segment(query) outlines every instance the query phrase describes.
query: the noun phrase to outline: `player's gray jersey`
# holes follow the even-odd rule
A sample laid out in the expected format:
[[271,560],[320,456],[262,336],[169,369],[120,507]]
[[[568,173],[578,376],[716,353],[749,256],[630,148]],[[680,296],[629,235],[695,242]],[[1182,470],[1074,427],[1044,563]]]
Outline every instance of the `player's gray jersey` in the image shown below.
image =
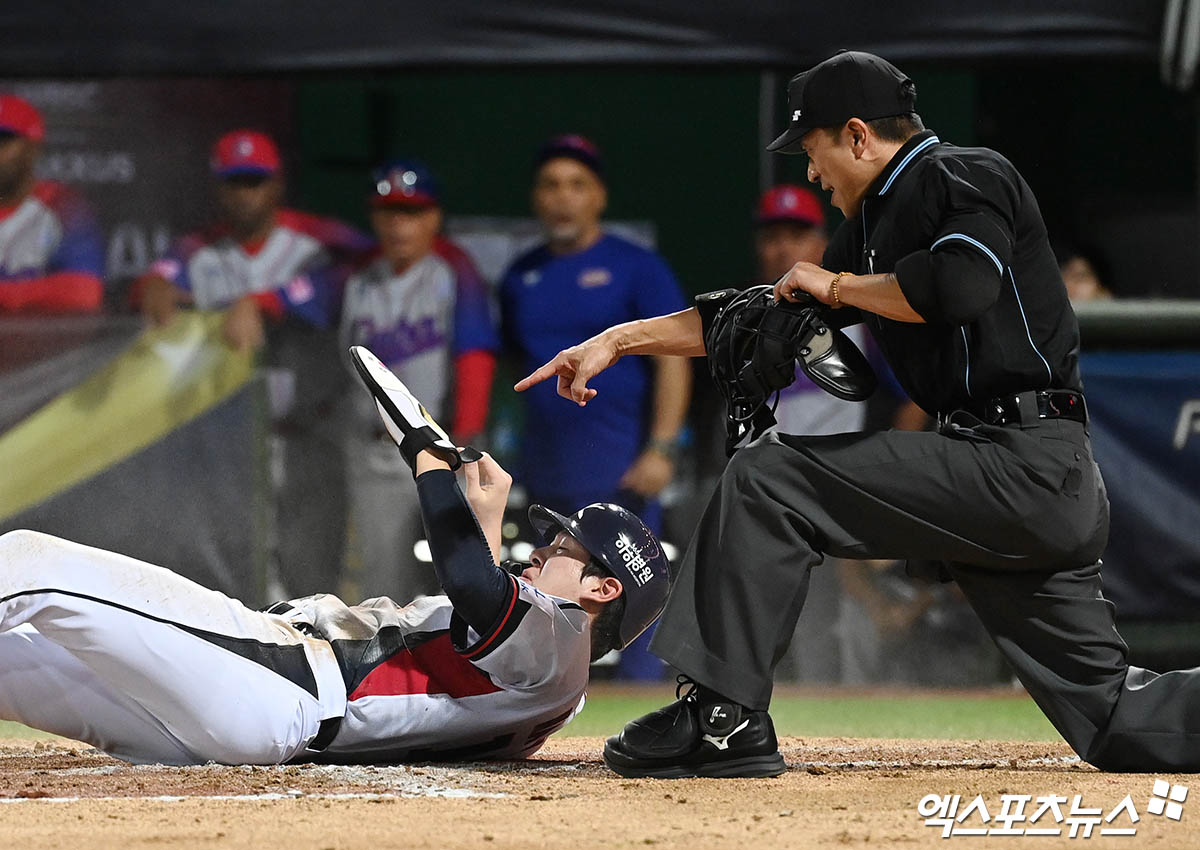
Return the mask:
[[[399,377],[435,418],[441,418],[446,414],[450,384],[456,287],[455,275],[450,265],[436,253],[431,253],[400,274],[395,274],[387,258],[381,258],[348,280],[343,301],[341,340],[343,352],[353,345],[364,345]],[[356,422],[364,428],[377,426],[378,414],[368,394],[354,393]]]
[[331,642],[346,681],[349,704],[338,735],[320,758],[324,760],[374,762],[425,759],[524,758],[536,751],[548,736],[568,722],[582,706],[590,661],[590,634],[587,615],[579,605],[543,593],[516,577],[508,608],[485,634],[478,634],[455,614],[447,596],[423,597],[403,607],[386,598],[370,599],[353,607],[328,594],[293,600],[289,620],[308,623]]

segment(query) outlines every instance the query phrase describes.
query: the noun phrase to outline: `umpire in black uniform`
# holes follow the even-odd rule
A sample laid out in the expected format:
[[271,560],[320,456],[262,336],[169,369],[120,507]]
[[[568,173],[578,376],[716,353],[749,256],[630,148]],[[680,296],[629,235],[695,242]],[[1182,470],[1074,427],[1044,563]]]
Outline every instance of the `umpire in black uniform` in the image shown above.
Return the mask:
[[[768,149],[809,156],[808,175],[846,216],[819,266],[801,263],[775,285],[776,299],[809,294],[822,303],[831,324],[866,323],[910,397],[939,420],[936,432],[892,432],[814,437],[769,434],[735,453],[692,539],[651,649],[688,676],[695,687],[671,705],[630,723],[605,746],[609,767],[626,776],[766,776],[784,770],[767,710],[775,664],[782,655],[803,607],[810,571],[823,557],[911,559],[957,582],[1028,691],[1077,754],[1103,770],[1200,770],[1200,670],[1159,674],[1128,665],[1111,604],[1103,597],[1099,562],[1108,533],[1108,502],[1091,450],[1078,365],[1078,329],[1035,198],[1012,164],[991,149],[954,147],[924,128],[915,112],[915,85],[893,65],[871,54],[843,51],[791,80],[791,125]],[[704,354],[703,333],[719,305],[701,296],[693,310],[617,327],[562,353],[517,387],[557,374],[560,393],[584,405],[594,394],[586,380],[625,353]]]

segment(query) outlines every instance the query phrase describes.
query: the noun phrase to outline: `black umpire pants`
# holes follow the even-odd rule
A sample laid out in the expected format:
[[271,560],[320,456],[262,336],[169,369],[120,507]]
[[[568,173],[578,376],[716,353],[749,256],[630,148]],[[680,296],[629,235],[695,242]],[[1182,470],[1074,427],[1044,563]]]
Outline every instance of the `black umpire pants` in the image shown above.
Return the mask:
[[814,437],[769,434],[739,451],[731,460],[692,538],[651,650],[699,682],[754,709],[768,708],[774,668],[786,649],[805,600],[810,569],[826,555],[858,559],[885,558],[943,562],[1030,694],[1069,744],[1083,759],[1105,770],[1200,770],[1200,668],[1161,675],[1126,664],[1127,647],[1114,626],[1114,606],[1103,597],[1099,561],[1108,533],[1108,501],[1083,424],[1065,420],[1044,420],[1029,426],[990,427],[961,412],[940,433],[896,431]]

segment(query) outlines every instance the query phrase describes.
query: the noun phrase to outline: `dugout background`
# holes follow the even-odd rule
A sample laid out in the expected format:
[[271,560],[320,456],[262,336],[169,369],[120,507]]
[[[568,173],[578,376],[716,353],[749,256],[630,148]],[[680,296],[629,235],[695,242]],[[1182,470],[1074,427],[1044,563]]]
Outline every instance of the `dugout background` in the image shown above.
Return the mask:
[[[301,205],[366,224],[363,198],[370,164],[395,154],[423,158],[442,179],[448,215],[527,216],[531,159],[538,145],[553,133],[580,132],[593,138],[605,152],[610,184],[610,218],[653,221],[659,246],[691,293],[754,281],[751,215],[764,178],[805,183],[803,157],[763,155],[763,135],[773,137],[785,118],[784,90],[792,67],[765,71],[662,68],[533,68],[460,71],[407,70],[346,73],[295,81],[295,113],[298,125],[294,193]],[[903,69],[918,81],[918,107],[927,125],[955,144],[998,148],[1018,166],[1037,194],[1051,234],[1097,246],[1111,272],[1110,286],[1120,295],[1200,296],[1197,205],[1195,96],[1166,89],[1149,64],[1059,60],[985,65],[967,70],[910,60]]]

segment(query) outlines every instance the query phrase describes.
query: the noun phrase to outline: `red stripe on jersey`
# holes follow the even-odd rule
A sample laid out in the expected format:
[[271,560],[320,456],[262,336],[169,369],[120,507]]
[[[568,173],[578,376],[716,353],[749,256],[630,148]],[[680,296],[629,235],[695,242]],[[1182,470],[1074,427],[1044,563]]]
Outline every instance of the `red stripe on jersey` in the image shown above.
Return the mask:
[[502,618],[492,631],[487,640],[482,642],[463,654],[467,658],[477,657],[504,631],[505,626],[512,615],[519,595],[516,578],[510,575],[513,586],[513,590],[507,610]]
[[369,696],[390,696],[420,694],[444,694],[452,698],[461,698],[497,692],[502,689],[454,648],[448,632],[411,649],[400,651],[371,671],[349,698],[353,700]]

